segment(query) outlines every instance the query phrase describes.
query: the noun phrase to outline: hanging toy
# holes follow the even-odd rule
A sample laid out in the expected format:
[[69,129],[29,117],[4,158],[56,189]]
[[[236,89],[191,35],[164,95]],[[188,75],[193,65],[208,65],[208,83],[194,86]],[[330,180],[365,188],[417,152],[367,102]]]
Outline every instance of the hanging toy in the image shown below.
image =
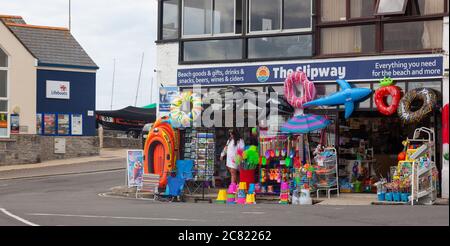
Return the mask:
[[[379,112],[382,114],[389,116],[393,114],[397,111],[402,95],[401,89],[398,87],[391,84],[393,84],[393,80],[389,78],[385,78],[379,82],[381,87],[375,91],[375,103]],[[386,100],[388,96],[392,96],[392,101],[390,105],[387,105]]]

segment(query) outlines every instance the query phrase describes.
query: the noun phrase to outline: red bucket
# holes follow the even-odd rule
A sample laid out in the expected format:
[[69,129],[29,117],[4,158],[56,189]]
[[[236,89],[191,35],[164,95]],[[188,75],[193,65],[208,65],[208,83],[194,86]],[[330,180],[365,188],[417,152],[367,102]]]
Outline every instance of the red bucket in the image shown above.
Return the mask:
[[249,170],[247,170],[240,168],[240,182],[246,182],[248,188],[249,184],[254,184],[255,182],[255,169]]

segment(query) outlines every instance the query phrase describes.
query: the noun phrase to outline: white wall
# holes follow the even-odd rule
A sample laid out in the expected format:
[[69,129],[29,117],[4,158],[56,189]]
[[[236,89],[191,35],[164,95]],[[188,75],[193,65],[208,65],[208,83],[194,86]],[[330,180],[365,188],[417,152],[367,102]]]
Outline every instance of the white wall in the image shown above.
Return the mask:
[[9,114],[13,113],[14,108],[20,108],[20,120],[21,132],[24,128],[22,126],[29,129],[25,134],[36,134],[36,77],[37,76],[36,67],[37,61],[0,20],[0,45],[6,52],[9,56],[9,67],[8,71],[9,81]]

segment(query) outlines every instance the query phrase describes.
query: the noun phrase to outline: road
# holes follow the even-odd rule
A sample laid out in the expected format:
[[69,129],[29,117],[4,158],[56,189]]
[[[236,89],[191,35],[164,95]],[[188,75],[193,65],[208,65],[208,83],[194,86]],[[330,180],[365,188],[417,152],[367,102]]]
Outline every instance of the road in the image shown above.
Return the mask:
[[[15,226],[34,225],[51,226],[114,226],[119,225],[132,226],[162,225],[166,226],[179,225],[228,225],[232,226],[241,225],[343,225],[366,226],[405,225],[449,225],[449,206],[298,206],[271,204],[262,204],[247,206],[236,206],[201,203],[168,203],[122,198],[103,197],[98,195],[107,191],[112,187],[123,184],[125,179],[125,170],[101,171],[97,170],[90,173],[61,175],[41,177],[0,180],[0,213],[0,226],[8,225]],[[109,163],[116,167],[120,163]],[[7,174],[13,178],[12,173]]]

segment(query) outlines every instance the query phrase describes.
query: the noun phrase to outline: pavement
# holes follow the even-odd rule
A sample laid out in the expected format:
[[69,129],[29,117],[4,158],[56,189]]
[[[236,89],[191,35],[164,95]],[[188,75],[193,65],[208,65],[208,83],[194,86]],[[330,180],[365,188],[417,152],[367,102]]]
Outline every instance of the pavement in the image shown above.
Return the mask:
[[82,173],[103,171],[108,170],[117,170],[126,168],[126,149],[102,149],[99,156],[74,158],[70,159],[54,160],[44,162],[35,164],[0,166],[0,180],[15,179],[34,177],[50,176],[55,175]]
[[[125,182],[125,159],[122,150],[118,151],[118,158],[83,159],[81,163],[48,166],[45,162],[41,168],[5,170],[0,172],[0,225],[22,226],[27,225],[60,226],[95,226],[99,225],[112,226],[118,225],[133,226],[146,226],[150,225],[167,226],[179,225],[190,226],[202,225],[207,226],[232,225],[245,225],[249,226],[260,225],[300,225],[311,226],[332,225],[375,226],[400,225],[438,225],[449,226],[449,205],[439,206],[373,206],[364,204],[359,206],[334,205],[320,206],[316,205],[308,206],[302,206],[271,204],[264,203],[244,206],[236,205],[223,205],[204,203],[173,203],[104,195],[113,187],[122,186]],[[41,169],[49,172],[46,176]],[[5,178],[5,173],[12,178]]]

